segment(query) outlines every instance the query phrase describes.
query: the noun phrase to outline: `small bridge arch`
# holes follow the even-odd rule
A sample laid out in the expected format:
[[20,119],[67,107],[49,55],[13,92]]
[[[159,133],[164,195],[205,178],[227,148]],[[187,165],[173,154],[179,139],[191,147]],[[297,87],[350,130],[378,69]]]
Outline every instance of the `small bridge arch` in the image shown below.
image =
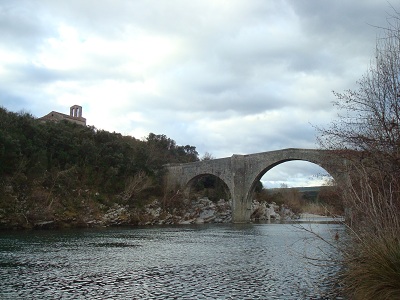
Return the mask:
[[184,187],[183,186],[183,191],[184,195],[188,197],[195,188],[195,184],[197,184],[199,180],[201,180],[203,178],[212,177],[216,178],[216,181],[213,182],[217,184],[222,184],[225,192],[229,192],[230,195],[230,190],[226,182],[220,177],[214,174],[208,173],[203,173],[198,175],[197,175],[188,181]]
[[166,166],[167,170],[167,184],[170,189],[185,188],[192,179],[200,175],[207,174],[213,175],[221,179],[227,186],[232,197],[232,209],[233,213],[232,218],[233,222],[237,223],[250,222],[252,195],[256,184],[267,171],[280,164],[285,162],[297,160],[307,161],[319,165],[324,169],[337,181],[342,179],[345,162],[337,156],[331,151],[311,149],[302,149],[290,148],[281,150],[244,155],[232,155],[231,157],[211,160],[180,164],[171,164]]

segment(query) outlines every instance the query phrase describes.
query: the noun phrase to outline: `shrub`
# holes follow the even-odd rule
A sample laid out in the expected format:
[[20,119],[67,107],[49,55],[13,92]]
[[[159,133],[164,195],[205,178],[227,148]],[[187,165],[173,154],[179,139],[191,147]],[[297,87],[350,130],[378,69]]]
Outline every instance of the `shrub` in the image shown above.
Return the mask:
[[400,240],[390,234],[387,236],[377,236],[371,237],[370,235],[362,237],[354,244],[345,261],[347,268],[343,278],[346,287],[346,291],[350,299],[362,300],[375,299],[400,299]]

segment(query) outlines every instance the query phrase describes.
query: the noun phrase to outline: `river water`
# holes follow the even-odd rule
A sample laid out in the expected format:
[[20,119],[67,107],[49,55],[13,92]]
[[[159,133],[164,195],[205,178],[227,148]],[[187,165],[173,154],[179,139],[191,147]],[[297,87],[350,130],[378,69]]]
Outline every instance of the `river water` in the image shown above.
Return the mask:
[[331,243],[336,244],[334,236],[338,231],[340,236],[345,228],[338,224],[219,224],[161,227],[54,230],[16,232],[0,232],[0,299],[286,299],[332,299],[332,285],[339,269],[327,261],[328,257],[337,258],[336,250],[331,246],[307,231],[311,229]]

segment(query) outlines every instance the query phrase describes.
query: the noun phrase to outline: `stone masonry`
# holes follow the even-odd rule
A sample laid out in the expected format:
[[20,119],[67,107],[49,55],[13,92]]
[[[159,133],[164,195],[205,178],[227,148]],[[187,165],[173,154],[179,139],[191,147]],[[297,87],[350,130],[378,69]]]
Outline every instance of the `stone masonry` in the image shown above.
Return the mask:
[[54,111],[52,111],[46,115],[38,119],[45,122],[49,121],[58,122],[62,120],[65,120],[71,122],[76,123],[80,125],[86,126],[86,120],[82,115],[82,106],[76,105],[74,105],[70,107],[70,115],[65,114]]
[[323,168],[337,181],[346,179],[344,173],[345,161],[337,157],[333,152],[325,150],[288,148],[281,150],[245,155],[237,155],[235,154],[231,157],[188,163],[166,165],[167,173],[166,178],[169,189],[174,190],[181,189],[184,193],[188,194],[192,183],[198,178],[205,175],[213,175],[218,177],[226,184],[230,191],[232,198],[232,221],[236,223],[244,223],[250,221],[252,195],[256,185],[263,175],[275,166],[288,161],[298,160],[307,161],[317,164]]

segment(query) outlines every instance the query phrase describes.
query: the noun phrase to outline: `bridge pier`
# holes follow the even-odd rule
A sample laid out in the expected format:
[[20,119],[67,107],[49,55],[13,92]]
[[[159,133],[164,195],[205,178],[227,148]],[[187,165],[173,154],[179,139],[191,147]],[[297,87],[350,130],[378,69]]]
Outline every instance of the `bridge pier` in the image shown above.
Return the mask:
[[243,155],[233,155],[231,159],[231,168],[233,177],[232,179],[233,183],[231,188],[232,204],[232,223],[246,223],[250,222],[251,210],[251,201],[248,201],[248,198],[246,184],[246,168],[245,159]]
[[233,197],[232,218],[232,222],[235,223],[248,223],[250,222],[251,210],[251,204],[249,208],[249,206],[243,197]]

